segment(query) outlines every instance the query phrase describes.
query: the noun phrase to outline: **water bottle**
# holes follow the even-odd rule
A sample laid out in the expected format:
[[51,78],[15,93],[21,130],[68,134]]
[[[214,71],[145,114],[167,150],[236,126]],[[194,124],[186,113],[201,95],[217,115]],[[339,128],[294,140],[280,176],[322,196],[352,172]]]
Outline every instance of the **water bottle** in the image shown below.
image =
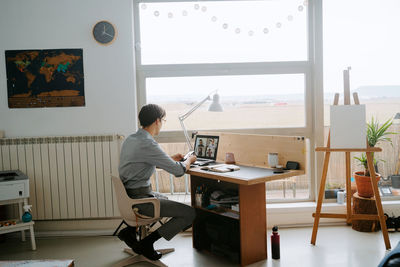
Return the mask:
[[280,259],[280,237],[278,233],[278,227],[276,226],[275,225],[272,229],[271,241],[271,245],[272,259]]
[[32,217],[31,212],[30,214],[31,208],[33,206],[29,205],[24,205],[24,207],[23,207],[25,212],[24,213],[22,216],[22,221],[25,223],[32,221]]
[[198,186],[195,193],[195,204],[197,207],[201,207],[202,205],[202,194],[201,190],[202,191],[200,186]]

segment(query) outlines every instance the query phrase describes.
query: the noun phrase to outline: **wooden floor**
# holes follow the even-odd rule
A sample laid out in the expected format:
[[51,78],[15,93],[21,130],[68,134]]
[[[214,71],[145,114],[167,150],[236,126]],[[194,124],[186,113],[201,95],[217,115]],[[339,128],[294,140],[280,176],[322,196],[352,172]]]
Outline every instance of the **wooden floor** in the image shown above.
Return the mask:
[[[350,226],[342,226],[326,227],[320,226],[318,233],[316,246],[310,245],[312,227],[279,229],[281,241],[281,260],[274,260],[270,259],[270,238],[268,238],[268,253],[269,259],[249,266],[255,267],[269,267],[273,266],[286,267],[333,266],[350,267],[361,267],[376,266],[386,253],[381,232],[371,233],[363,233],[352,230]],[[110,266],[127,256],[122,250],[125,246],[117,237],[107,236],[97,237],[53,237],[37,239],[37,251],[31,251],[29,239],[24,243],[18,239],[9,237],[4,241],[0,243],[0,260],[52,259],[74,259],[76,266]],[[239,266],[222,258],[211,255],[207,253],[202,253],[192,248],[191,232],[187,232],[179,235],[170,241],[161,240],[156,243],[156,248],[174,247],[176,251],[161,258],[168,265],[173,267],[206,266]],[[394,248],[400,240],[400,232],[388,234]],[[147,264],[138,264],[137,267],[151,266]],[[272,230],[267,230],[269,236]]]

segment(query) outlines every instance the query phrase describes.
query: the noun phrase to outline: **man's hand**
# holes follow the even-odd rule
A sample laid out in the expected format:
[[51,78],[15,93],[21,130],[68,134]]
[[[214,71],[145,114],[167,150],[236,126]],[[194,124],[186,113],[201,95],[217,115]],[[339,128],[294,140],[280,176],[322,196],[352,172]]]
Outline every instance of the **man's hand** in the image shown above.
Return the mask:
[[182,154],[178,153],[176,154],[171,156],[172,159],[176,161],[181,161],[182,160],[184,156]]
[[190,155],[184,162],[184,163],[186,166],[186,170],[189,170],[192,163],[193,163],[197,160],[197,156],[194,154]]
[[193,154],[190,156],[189,157],[187,160],[191,163],[190,164],[194,163],[197,159],[197,156],[195,154]]

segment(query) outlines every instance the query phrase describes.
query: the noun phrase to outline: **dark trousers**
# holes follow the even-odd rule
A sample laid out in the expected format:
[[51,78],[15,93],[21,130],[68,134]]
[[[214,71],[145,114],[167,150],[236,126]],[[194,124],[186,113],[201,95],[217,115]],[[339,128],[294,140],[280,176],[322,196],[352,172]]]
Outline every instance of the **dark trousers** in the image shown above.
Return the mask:
[[[183,230],[191,225],[195,217],[195,211],[192,207],[179,202],[168,200],[167,197],[151,190],[151,186],[147,187],[134,189],[126,189],[128,195],[132,198],[136,199],[141,198],[156,197],[160,202],[160,217],[166,217],[171,218],[168,222],[161,226],[158,230],[161,236],[167,240],[171,240],[174,236]],[[139,204],[134,206],[139,209],[139,213],[148,216],[154,216],[154,209],[152,203],[147,203],[145,204]]]

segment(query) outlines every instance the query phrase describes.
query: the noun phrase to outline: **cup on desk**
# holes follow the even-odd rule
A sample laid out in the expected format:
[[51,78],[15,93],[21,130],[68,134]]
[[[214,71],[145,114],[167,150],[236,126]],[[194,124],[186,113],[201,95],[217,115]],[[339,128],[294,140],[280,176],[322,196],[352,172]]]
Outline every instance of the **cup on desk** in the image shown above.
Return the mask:
[[278,155],[278,153],[268,153],[268,163],[269,167],[274,168],[279,164]]
[[225,162],[227,164],[235,164],[235,160],[234,153],[228,152],[226,153]]

